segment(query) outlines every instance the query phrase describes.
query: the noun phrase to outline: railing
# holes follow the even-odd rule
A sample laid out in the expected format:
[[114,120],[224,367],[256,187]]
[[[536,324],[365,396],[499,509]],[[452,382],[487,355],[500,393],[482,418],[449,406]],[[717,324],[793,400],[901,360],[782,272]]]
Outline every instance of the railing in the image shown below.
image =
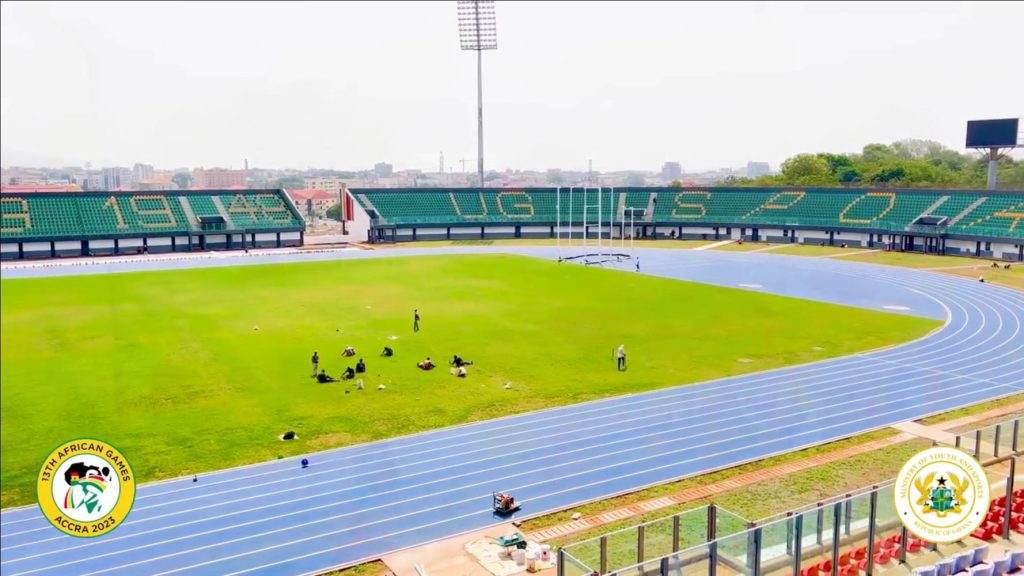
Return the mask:
[[746,529],[749,524],[748,520],[721,507],[709,505],[643,524],[626,528],[579,542],[563,548],[569,554],[569,558],[587,566],[594,566],[596,570],[603,574],[616,571],[623,567],[662,557],[724,535],[737,533]]
[[986,462],[1001,459],[1024,451],[1024,417],[1015,419],[965,433],[956,435],[952,442],[943,444],[952,445],[969,453],[981,462]]
[[[579,576],[610,573],[615,576],[681,576],[682,572],[722,576],[741,574],[748,576],[799,574],[802,566],[810,566],[829,560],[833,568],[831,576],[837,575],[841,557],[865,548],[865,571],[870,576],[874,569],[876,547],[883,538],[899,535],[900,542],[908,543],[908,533],[896,513],[892,481],[755,522],[750,522],[713,504],[569,545],[558,550],[558,576]],[[1009,538],[1013,492],[1017,459],[1024,450],[1022,417],[955,436],[951,443],[973,454],[987,467],[992,496],[1005,499],[1006,517],[1001,537]],[[907,563],[907,546],[900,546],[896,562]],[[1001,467],[998,474],[993,467],[1009,461],[1008,475]]]

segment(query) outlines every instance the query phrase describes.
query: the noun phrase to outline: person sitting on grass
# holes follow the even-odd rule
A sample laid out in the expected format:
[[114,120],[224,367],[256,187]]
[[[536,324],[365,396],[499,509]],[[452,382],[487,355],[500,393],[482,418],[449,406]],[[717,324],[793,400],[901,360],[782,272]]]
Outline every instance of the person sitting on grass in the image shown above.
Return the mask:
[[355,369],[356,373],[365,373],[366,371],[366,366],[362,358],[360,358],[357,364]]
[[334,378],[326,374],[325,370],[321,370],[321,371],[317,376],[317,381],[320,383],[326,383],[335,382]]
[[384,346],[381,356],[388,357],[392,357],[394,353],[392,349],[389,347]]
[[429,371],[435,367],[429,356],[423,361],[418,363],[417,365],[420,369]]
[[458,367],[457,377],[464,378],[467,376],[467,371],[464,365]]
[[351,366],[346,368],[342,375],[342,379],[345,380],[349,380],[354,378],[355,374],[355,372]]
[[343,356],[348,357],[350,357],[355,356],[356,352],[352,346],[348,346],[344,349],[343,354]]

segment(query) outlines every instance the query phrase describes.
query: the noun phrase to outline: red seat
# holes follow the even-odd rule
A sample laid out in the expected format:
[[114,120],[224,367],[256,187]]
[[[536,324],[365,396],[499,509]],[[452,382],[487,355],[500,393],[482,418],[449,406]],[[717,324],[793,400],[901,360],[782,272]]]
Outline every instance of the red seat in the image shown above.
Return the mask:
[[981,540],[985,541],[990,540],[992,536],[992,529],[986,526],[982,526],[972,532],[972,536]]
[[819,570],[818,565],[814,565],[809,567],[801,569],[801,576],[818,576]]
[[867,548],[865,547],[854,550],[853,555],[854,559],[859,561],[865,559],[867,554]]
[[866,559],[860,559],[862,560],[858,560],[857,564],[856,564],[860,572],[866,570],[866,567],[867,563]]
[[826,573],[830,574],[832,570],[832,564],[831,560],[824,560],[820,565],[820,570],[822,573]]
[[892,548],[894,544],[893,540],[890,538],[885,538],[876,544],[876,549],[887,550]]
[[847,552],[840,555],[839,560],[839,565],[843,567],[849,566],[851,562],[851,553]]
[[914,538],[908,539],[907,549],[906,547],[908,553],[915,553],[919,551],[923,548],[924,542],[918,539]]
[[840,576],[853,576],[859,572],[859,568],[854,564],[851,564],[840,567]]
[[877,565],[884,565],[888,563],[890,559],[890,555],[887,550],[882,550],[882,551],[874,555],[874,563]]

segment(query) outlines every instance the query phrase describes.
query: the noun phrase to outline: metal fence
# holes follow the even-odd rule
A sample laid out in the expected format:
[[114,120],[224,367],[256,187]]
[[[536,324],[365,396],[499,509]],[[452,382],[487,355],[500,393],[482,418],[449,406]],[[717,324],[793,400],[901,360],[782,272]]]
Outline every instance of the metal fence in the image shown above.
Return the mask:
[[[683,572],[711,576],[750,576],[799,574],[802,566],[810,566],[826,559],[832,560],[832,576],[837,576],[840,556],[866,547],[866,573],[872,575],[876,543],[883,537],[899,533],[902,542],[907,542],[907,531],[896,514],[892,481],[878,485],[755,522],[749,522],[740,516],[715,505],[706,506],[576,543],[558,550],[557,566],[559,576],[590,576],[594,574],[621,576],[681,576]],[[988,472],[993,495],[1006,498],[1006,510],[1009,515],[1017,460],[1024,448],[1022,418],[956,436],[949,443],[974,454],[987,468],[1009,461],[1009,474]],[[1010,522],[1007,517],[1002,537],[1009,538]],[[906,562],[906,548],[900,548],[899,561]]]
[[944,444],[952,445],[971,454],[978,460],[982,462],[1013,454],[1020,454],[1024,449],[1024,417],[1011,420],[965,433],[956,435],[952,441]]
[[626,567],[662,557],[716,538],[746,530],[751,522],[741,516],[721,507],[711,504],[642,524],[618,530],[601,536],[578,542],[562,548],[571,575],[574,567],[584,570],[588,575],[595,571],[605,574],[617,572]]

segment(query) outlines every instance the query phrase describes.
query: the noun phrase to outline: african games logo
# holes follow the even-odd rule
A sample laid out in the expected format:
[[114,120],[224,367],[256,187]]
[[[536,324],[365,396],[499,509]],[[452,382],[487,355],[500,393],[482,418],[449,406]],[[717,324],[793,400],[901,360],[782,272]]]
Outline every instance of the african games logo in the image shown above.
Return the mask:
[[37,481],[37,498],[43,514],[59,530],[76,537],[95,537],[107,533],[122,523],[133,505],[135,496],[135,479],[130,464],[117,450],[108,444],[94,439],[77,439],[65,443],[54,450],[46,459],[41,467]]
[[987,515],[990,498],[990,488],[983,467],[972,457],[960,449],[945,447],[933,447],[917,454],[902,468],[894,487],[894,494],[896,509],[905,526],[918,537],[930,542],[949,543],[961,540],[978,528]]

